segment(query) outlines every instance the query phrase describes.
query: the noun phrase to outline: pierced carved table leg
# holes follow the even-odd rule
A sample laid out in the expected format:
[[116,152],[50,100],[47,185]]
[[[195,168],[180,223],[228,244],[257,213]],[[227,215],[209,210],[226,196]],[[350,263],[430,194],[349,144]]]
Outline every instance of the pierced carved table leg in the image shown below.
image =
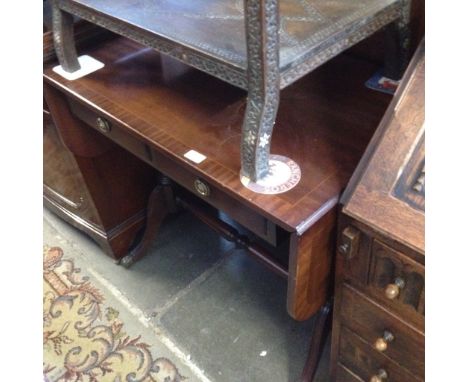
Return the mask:
[[279,68],[279,38],[278,31],[279,25],[278,0],[245,0],[245,15],[248,63],[248,97],[242,133],[241,156],[241,174],[254,182],[268,174],[271,137],[278,108],[280,83]]
[[80,69],[81,67],[78,61],[74,38],[73,25],[73,16],[61,10],[58,6],[56,1],[52,0],[53,35],[55,51],[57,55],[60,64],[64,71],[71,73]]
[[327,338],[329,332],[331,327],[331,321],[332,301],[330,300],[322,306],[316,318],[315,319],[309,351],[308,357],[301,376],[301,382],[312,382]]
[[127,268],[140,259],[145,255],[150,244],[159,230],[162,223],[169,213],[174,212],[175,204],[172,193],[172,189],[166,179],[163,178],[160,185],[156,186],[149,198],[147,209],[146,227],[142,237],[138,245],[127,255],[120,259],[119,264]]
[[410,59],[410,46],[411,42],[410,35],[410,24],[411,0],[403,0],[403,5],[400,18],[391,24],[386,29],[386,58],[384,74],[387,77],[396,80],[401,79],[408,64]]

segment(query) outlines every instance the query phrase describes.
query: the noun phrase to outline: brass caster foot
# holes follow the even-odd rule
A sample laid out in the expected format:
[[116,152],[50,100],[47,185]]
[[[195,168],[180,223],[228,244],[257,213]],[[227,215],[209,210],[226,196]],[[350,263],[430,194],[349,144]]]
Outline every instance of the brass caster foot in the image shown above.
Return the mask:
[[130,266],[134,264],[135,262],[134,256],[130,255],[128,255],[123,257],[119,260],[118,264],[122,266],[127,269],[131,267]]

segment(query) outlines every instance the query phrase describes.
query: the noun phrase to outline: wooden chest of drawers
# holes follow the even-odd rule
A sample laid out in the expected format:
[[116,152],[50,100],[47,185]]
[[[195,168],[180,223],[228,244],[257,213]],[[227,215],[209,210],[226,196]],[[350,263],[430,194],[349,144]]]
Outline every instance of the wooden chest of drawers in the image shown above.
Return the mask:
[[424,207],[425,184],[424,147],[424,44],[418,50],[392,103],[349,184],[342,199],[343,208],[339,218],[336,269],[332,351],[332,380],[340,382],[353,381],[390,382],[424,381],[424,322],[425,308]]
[[[341,371],[335,370],[337,381],[347,380],[366,381],[416,381],[424,379],[424,266],[405,254],[383,243],[384,238],[374,234],[365,226],[343,214],[340,218],[340,231],[339,244],[341,248],[337,261],[337,279],[333,336],[333,349],[336,365]],[[352,242],[352,252],[343,247],[351,231],[354,235]],[[338,377],[340,373],[356,374],[348,379]],[[378,379],[379,371],[388,377]]]

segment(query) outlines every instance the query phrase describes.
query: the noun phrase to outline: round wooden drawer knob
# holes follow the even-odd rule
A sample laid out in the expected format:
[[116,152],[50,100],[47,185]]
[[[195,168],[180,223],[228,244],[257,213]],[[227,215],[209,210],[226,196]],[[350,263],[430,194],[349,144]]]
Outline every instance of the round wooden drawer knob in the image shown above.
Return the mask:
[[110,132],[111,128],[109,123],[106,119],[99,117],[96,119],[96,123],[98,128],[101,132],[106,133]]
[[404,288],[405,284],[404,280],[402,278],[398,277],[393,284],[388,284],[385,290],[385,295],[388,299],[392,300],[396,299],[399,295],[400,294],[400,290]]
[[387,372],[383,369],[380,369],[377,374],[372,376],[370,380],[370,382],[383,382],[387,380],[388,376]]
[[388,344],[394,340],[394,336],[391,332],[386,330],[381,338],[379,338],[376,340],[374,345],[375,349],[379,351],[379,352],[383,352],[387,350],[388,346]]
[[209,185],[199,179],[196,179],[194,182],[194,187],[195,189],[198,193],[199,194],[205,197],[209,196],[211,192]]

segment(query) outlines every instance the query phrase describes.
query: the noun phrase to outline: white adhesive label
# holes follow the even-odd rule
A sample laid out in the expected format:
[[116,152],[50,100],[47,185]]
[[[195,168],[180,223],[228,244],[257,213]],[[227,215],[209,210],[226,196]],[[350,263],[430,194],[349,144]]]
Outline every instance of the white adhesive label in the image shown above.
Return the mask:
[[202,162],[206,159],[206,156],[194,150],[190,150],[184,154],[184,157],[188,159],[197,164],[201,163]]

